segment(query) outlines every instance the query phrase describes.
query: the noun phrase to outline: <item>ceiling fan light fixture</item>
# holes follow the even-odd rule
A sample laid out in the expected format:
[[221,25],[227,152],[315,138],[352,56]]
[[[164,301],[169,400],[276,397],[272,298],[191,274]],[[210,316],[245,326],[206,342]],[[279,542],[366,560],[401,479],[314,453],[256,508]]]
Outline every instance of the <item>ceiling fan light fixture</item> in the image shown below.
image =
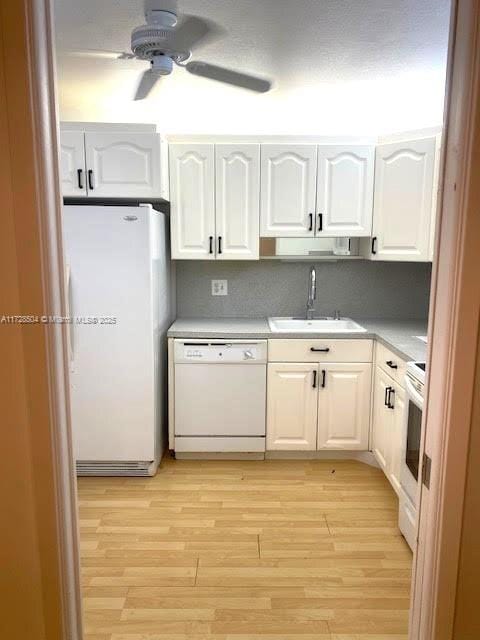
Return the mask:
[[173,69],[173,61],[170,57],[163,55],[157,55],[152,58],[151,63],[151,70],[158,75],[163,76],[171,74]]

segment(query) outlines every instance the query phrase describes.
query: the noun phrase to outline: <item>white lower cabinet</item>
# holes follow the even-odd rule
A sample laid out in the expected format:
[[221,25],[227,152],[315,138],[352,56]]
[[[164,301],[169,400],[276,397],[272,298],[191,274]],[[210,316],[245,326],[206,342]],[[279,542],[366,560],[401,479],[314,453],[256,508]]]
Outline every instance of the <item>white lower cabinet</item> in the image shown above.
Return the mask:
[[405,390],[395,384],[393,393],[391,397],[391,406],[393,406],[392,435],[392,443],[390,463],[388,471],[388,477],[395,491],[400,494],[401,485],[400,482],[400,473],[402,461],[403,443],[403,436],[405,428],[406,396]]
[[403,438],[405,426],[406,396],[404,389],[397,383],[378,366],[375,371],[374,392],[374,403],[372,441],[372,450],[376,459],[396,492],[400,495],[400,474]]
[[267,389],[267,450],[315,450],[317,442],[317,423],[318,365],[314,364],[278,363],[268,364]]
[[371,377],[372,365],[368,363],[341,363],[337,364],[320,365],[320,382],[318,398],[318,426],[317,449],[324,449],[367,450],[369,437],[371,390]]
[[376,370],[374,384],[374,403],[373,420],[372,443],[372,450],[378,463],[386,474],[390,463],[391,433],[391,411],[387,405],[387,398],[389,391],[392,387],[392,379],[386,374],[377,365]]
[[307,450],[314,451],[318,449],[357,450],[368,450],[371,386],[371,363],[330,363],[326,364],[302,363],[269,363],[268,368],[267,393],[267,450]]

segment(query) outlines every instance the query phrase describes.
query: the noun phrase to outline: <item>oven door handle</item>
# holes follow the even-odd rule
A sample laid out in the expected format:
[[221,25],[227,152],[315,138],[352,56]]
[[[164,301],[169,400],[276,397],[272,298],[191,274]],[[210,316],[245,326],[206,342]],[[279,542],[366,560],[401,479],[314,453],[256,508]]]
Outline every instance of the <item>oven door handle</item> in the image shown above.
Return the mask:
[[420,410],[423,410],[424,399],[422,397],[417,391],[407,377],[405,377],[405,386],[407,393],[409,397]]

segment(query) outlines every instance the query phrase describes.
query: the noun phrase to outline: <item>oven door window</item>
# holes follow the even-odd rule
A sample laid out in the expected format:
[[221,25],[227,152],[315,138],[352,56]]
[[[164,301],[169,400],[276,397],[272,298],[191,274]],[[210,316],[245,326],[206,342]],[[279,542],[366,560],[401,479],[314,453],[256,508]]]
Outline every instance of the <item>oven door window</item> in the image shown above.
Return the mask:
[[406,449],[406,464],[416,481],[418,481],[420,457],[421,425],[422,427],[422,411],[410,399],[408,410],[407,446]]

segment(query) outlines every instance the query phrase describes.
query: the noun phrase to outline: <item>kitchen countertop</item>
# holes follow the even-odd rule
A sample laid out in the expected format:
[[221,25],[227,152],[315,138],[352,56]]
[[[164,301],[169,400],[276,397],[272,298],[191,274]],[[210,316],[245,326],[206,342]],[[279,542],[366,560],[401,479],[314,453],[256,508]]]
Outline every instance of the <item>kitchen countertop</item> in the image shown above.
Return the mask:
[[364,327],[367,331],[363,333],[275,333],[270,330],[267,319],[263,318],[255,319],[178,319],[173,323],[168,332],[168,337],[179,338],[216,339],[323,339],[374,339],[378,340],[404,360],[425,361],[427,345],[415,336],[426,336],[427,330],[427,322],[420,320],[393,320],[371,319],[358,320],[359,324]]

